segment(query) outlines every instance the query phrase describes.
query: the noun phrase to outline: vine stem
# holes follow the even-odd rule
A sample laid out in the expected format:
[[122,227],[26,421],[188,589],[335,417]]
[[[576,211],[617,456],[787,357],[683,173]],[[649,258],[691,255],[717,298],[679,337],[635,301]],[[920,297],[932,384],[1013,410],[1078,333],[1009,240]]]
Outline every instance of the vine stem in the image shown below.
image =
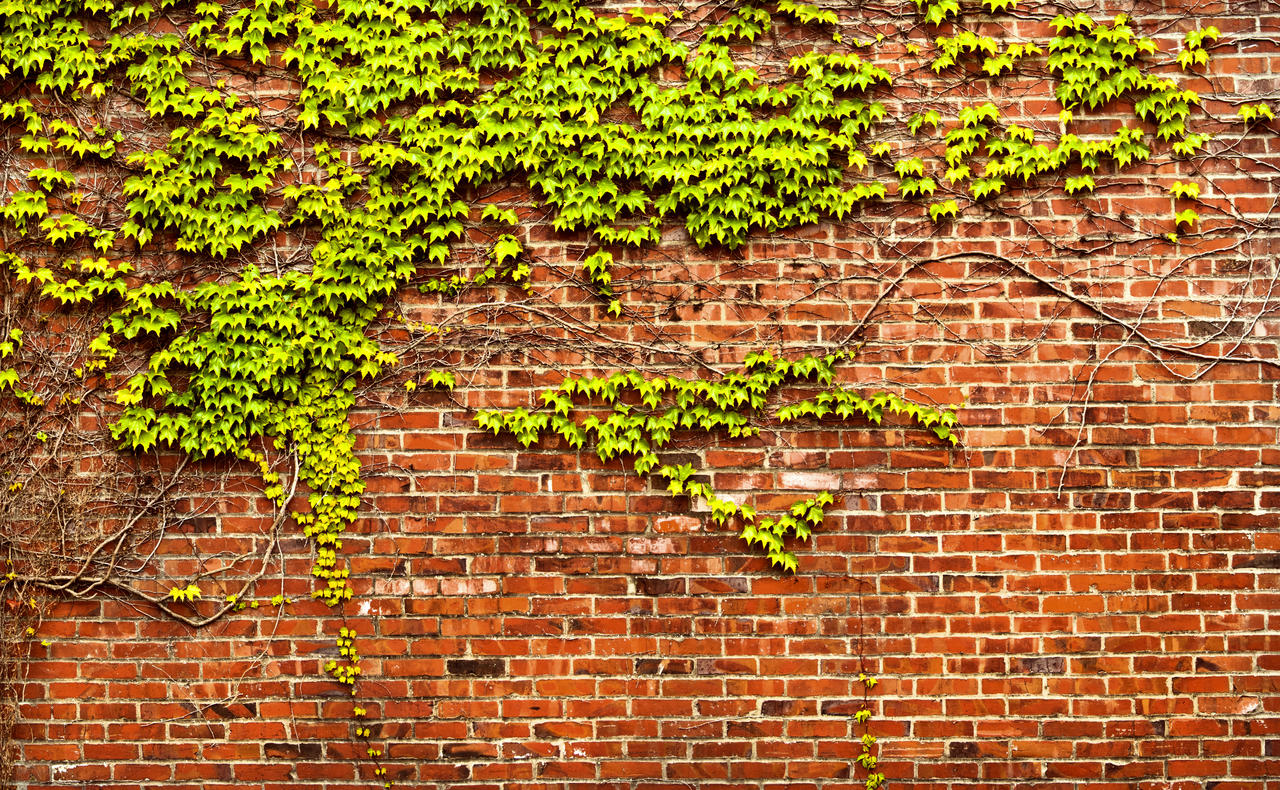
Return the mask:
[[[280,531],[290,514],[288,506],[296,494],[299,463],[298,455],[293,454],[294,467],[289,489],[270,527],[271,540],[262,555],[262,562],[257,572],[243,584],[238,592],[211,614],[203,617],[191,617],[168,606],[164,597],[151,595],[116,576],[118,555],[125,537],[146,512],[177,483],[178,476],[186,467],[188,459],[182,460],[169,483],[145,506],[134,513],[129,522],[96,546],[76,573],[31,580],[34,585],[49,592],[62,592],[82,600],[99,587],[106,585],[120,589],[157,606],[169,617],[194,628],[202,628],[220,619],[233,609],[245,594],[266,575],[271,557],[279,545]],[[106,570],[97,576],[87,577],[86,572],[98,554],[113,541],[117,542]],[[72,589],[79,583],[85,583],[87,587]]]
[[[862,317],[846,335],[840,346],[846,346],[855,339],[864,340],[863,334],[875,312],[893,292],[897,290],[911,273],[930,264],[956,260],[975,259],[1004,264],[1058,295],[1084,307],[1102,319],[1126,330],[1150,349],[1187,357],[1210,364],[1190,377],[1172,370],[1161,360],[1156,359],[1169,373],[1185,381],[1194,381],[1203,377],[1213,367],[1224,362],[1257,364],[1280,371],[1280,360],[1251,356],[1236,356],[1230,352],[1217,355],[1196,351],[1196,346],[1189,347],[1160,341],[1143,332],[1138,325],[1108,311],[1099,304],[1066,289],[1060,285],[1032,271],[1025,265],[1005,256],[979,251],[966,251],[943,256],[926,258],[912,262],[888,285],[883,289]],[[1245,342],[1240,337],[1232,347],[1233,351]],[[1269,304],[1272,288],[1267,293]]]

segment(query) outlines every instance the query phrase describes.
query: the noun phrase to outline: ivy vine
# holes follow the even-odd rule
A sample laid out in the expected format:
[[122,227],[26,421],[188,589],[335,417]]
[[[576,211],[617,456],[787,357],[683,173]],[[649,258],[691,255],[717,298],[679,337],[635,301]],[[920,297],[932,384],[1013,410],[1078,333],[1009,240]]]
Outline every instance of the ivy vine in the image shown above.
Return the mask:
[[[541,397],[548,410],[531,412],[521,407],[510,410],[481,410],[476,417],[477,424],[497,434],[509,432],[526,448],[546,434],[561,437],[569,448],[579,449],[590,442],[602,462],[627,455],[636,474],[655,474],[673,496],[687,496],[706,507],[715,523],[723,524],[736,517],[743,522],[740,536],[749,546],[758,545],[772,565],[793,573],[797,568],[797,557],[784,546],[788,536],[807,541],[813,528],[822,524],[825,507],[833,503],[836,492],[827,491],[794,503],[787,512],[762,519],[750,505],[737,503],[695,478],[692,464],[662,464],[660,452],[671,444],[674,433],[683,429],[711,432],[723,430],[731,439],[759,435],[761,429],[751,421],[767,408],[782,385],[812,381],[822,388],[814,396],[777,408],[771,416],[781,425],[806,417],[817,419],[832,416],[844,420],[858,418],[879,425],[888,411],[931,430],[938,439],[957,444],[957,413],[909,401],[892,393],[878,392],[866,397],[835,383],[835,365],[847,356],[842,352],[821,358],[808,356],[792,361],[764,352],[749,354],[741,371],[730,373],[718,381],[672,377],[646,379],[634,370],[605,377],[570,377],[557,389],[543,391]],[[608,416],[575,415],[576,398],[611,406]]]

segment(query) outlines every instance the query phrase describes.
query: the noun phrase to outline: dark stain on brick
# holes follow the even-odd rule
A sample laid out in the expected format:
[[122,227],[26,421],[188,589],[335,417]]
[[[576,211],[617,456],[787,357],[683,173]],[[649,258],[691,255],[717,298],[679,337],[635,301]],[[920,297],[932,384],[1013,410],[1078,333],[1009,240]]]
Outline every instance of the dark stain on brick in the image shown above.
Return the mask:
[[641,595],[653,596],[668,595],[684,595],[686,590],[686,579],[680,579],[646,577],[640,577],[635,580],[637,592]]
[[277,758],[294,759],[313,761],[321,759],[322,753],[321,744],[315,743],[265,743],[263,747],[265,756]]
[[973,742],[952,742],[948,748],[948,756],[952,758],[973,758],[979,756],[980,751],[977,743]]
[[688,659],[667,659],[641,658],[635,660],[635,673],[642,675],[687,675],[693,671],[693,662]]
[[214,703],[208,707],[208,711],[216,717],[222,719],[251,718],[257,716],[257,707],[256,703],[238,703],[230,705],[219,703]]
[[1044,656],[1040,657],[1022,657],[1015,659],[1015,670],[1019,673],[1041,675],[1060,675],[1065,673],[1065,658],[1060,656]]
[[506,668],[504,660],[496,658],[488,658],[486,659],[451,659],[447,661],[447,670],[450,674],[469,677],[496,677],[506,675]]

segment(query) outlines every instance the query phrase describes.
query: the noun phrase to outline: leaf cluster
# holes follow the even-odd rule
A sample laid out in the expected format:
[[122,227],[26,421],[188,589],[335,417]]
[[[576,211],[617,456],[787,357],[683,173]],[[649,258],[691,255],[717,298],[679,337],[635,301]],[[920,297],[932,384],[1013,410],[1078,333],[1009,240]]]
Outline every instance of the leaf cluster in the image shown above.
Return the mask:
[[[886,412],[902,416],[953,445],[958,442],[956,414],[951,410],[940,410],[881,391],[866,397],[835,383],[836,365],[847,357],[844,353],[789,360],[763,351],[747,355],[742,368],[713,381],[675,377],[646,378],[637,371],[618,372],[606,377],[568,377],[560,387],[542,392],[543,409],[480,410],[475,417],[478,426],[495,434],[508,433],[526,448],[548,435],[559,437],[572,449],[591,447],[602,462],[627,457],[637,475],[655,474],[673,496],[688,496],[706,507],[717,525],[738,517],[743,524],[740,536],[750,546],[758,546],[773,565],[788,571],[796,570],[796,557],[784,547],[786,537],[808,540],[812,528],[821,524],[825,507],[834,502],[832,491],[794,503],[787,513],[761,519],[751,506],[736,503],[696,477],[692,464],[663,464],[660,453],[672,446],[679,431],[709,434],[722,432],[732,439],[756,436],[775,396],[783,386],[819,386],[820,393],[774,410],[771,417],[782,425],[804,419],[861,419],[879,426]],[[584,413],[579,410],[579,400],[598,405]]]

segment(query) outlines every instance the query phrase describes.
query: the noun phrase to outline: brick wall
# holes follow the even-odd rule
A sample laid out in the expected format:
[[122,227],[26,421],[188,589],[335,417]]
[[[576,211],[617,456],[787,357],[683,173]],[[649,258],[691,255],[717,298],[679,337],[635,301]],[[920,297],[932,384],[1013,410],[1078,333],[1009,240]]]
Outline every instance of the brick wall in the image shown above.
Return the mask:
[[[698,251],[673,229],[660,247],[622,262],[618,275],[637,320],[611,323],[587,291],[555,291],[580,258],[583,240],[532,230],[528,240],[547,301],[488,294],[472,306],[480,319],[448,343],[462,381],[455,394],[405,393],[396,381],[372,390],[355,419],[370,485],[363,518],[343,542],[357,596],[343,616],[311,600],[309,546],[287,531],[257,597],[285,593],[297,602],[242,611],[198,632],[166,620],[135,600],[110,596],[59,604],[41,626],[23,692],[17,781],[26,788],[369,787],[349,692],[322,675],[338,626],[355,628],[365,660],[359,694],[391,778],[408,788],[860,788],[862,670],[881,678],[868,696],[884,772],[894,787],[1280,788],[1280,476],[1275,205],[1280,146],[1271,127],[1240,136],[1232,101],[1274,91],[1280,17],[1220,6],[1148,14],[1142,30],[1179,39],[1191,11],[1224,30],[1204,121],[1232,144],[1232,155],[1130,170],[1079,204],[1045,188],[1018,192],[939,230],[916,210],[894,207],[725,250]],[[776,509],[808,490],[839,489],[841,497],[789,576],[772,571],[732,534],[623,466],[546,442],[528,450],[474,429],[473,408],[536,404],[536,390],[570,372],[633,365],[697,376],[700,362],[723,370],[760,346],[804,350],[844,343],[857,328],[864,345],[843,380],[946,404],[963,400],[964,447],[950,450],[905,425],[812,424],[742,440],[681,435],[673,458],[691,461],[720,489]],[[196,519],[157,550],[171,570],[205,566],[265,543],[270,514],[247,477],[206,466],[214,485],[186,496]],[[1173,221],[1167,185],[1191,177],[1205,184],[1204,233],[1173,246],[1161,238]],[[423,297],[406,307],[412,318],[433,322],[457,307]],[[589,342],[580,328],[604,320],[604,330]]]

